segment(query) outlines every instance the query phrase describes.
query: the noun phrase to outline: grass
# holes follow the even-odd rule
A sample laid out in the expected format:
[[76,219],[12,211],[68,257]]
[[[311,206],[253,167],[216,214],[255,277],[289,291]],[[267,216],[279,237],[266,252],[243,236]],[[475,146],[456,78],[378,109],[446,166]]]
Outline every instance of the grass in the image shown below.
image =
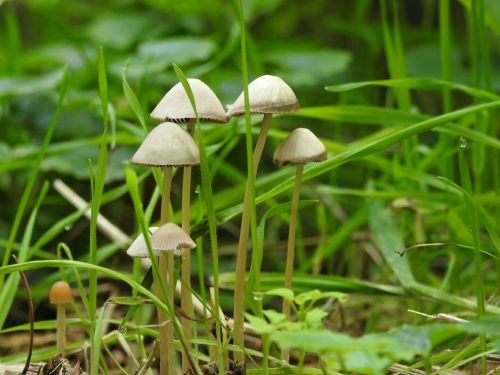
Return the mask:
[[[488,355],[496,352],[500,341],[499,273],[500,229],[500,145],[496,114],[500,105],[497,76],[498,52],[493,47],[500,29],[498,9],[493,2],[481,0],[397,2],[393,0],[299,4],[235,1],[226,9],[219,1],[164,4],[155,0],[124,5],[113,0],[105,4],[71,2],[65,5],[0,2],[0,93],[0,291],[0,341],[29,339],[28,313],[21,312],[28,301],[17,272],[26,271],[35,308],[35,335],[55,332],[55,312],[48,304],[47,292],[54,280],[65,279],[78,291],[77,301],[68,308],[68,358],[79,361],[90,374],[134,373],[150,355],[158,336],[155,307],[172,319],[176,333],[175,347],[178,354],[191,345],[190,365],[197,374],[212,356],[226,370],[225,352],[246,360],[249,373],[385,373],[397,363],[432,375],[458,369],[468,373],[493,373],[495,364]],[[139,262],[123,257],[127,245],[111,239],[98,220],[98,212],[131,238],[158,222],[161,172],[130,166],[127,161],[155,123],[147,114],[166,91],[180,80],[189,93],[186,77],[199,77],[213,88],[225,106],[243,91],[248,110],[248,82],[262,74],[279,74],[294,90],[303,108],[298,114],[274,116],[258,173],[254,178],[253,148],[262,117],[247,114],[226,124],[197,124],[195,138],[200,147],[201,165],[192,171],[191,233],[199,247],[192,255],[192,292],[202,304],[194,304],[193,337],[187,344],[179,321],[186,313],[170,303],[163,284],[160,297],[150,291],[151,274],[145,273]],[[296,258],[293,278],[294,308],[299,318],[290,320],[280,313],[285,271],[286,236],[291,220],[289,210],[295,175],[293,168],[276,169],[269,160],[278,144],[296,127],[309,127],[328,148],[328,161],[305,166],[298,210]],[[249,195],[251,238],[243,244],[250,260],[243,279],[246,291],[240,295],[252,326],[245,348],[218,311],[243,323],[243,314],[233,314],[237,239],[246,189]],[[49,182],[61,178],[89,203],[90,220],[63,198]],[[182,215],[180,174],[173,170],[170,220],[181,224]],[[0,364],[25,362],[27,350],[1,348]],[[55,342],[34,347],[32,361],[47,361],[55,352]],[[293,361],[286,365],[279,360],[281,348],[291,350]],[[473,322],[450,324],[440,312]],[[159,279],[159,265],[153,262],[152,272]],[[19,264],[9,264],[11,253],[18,257]],[[214,286],[213,308],[208,288]],[[345,299],[328,292],[346,293]]]

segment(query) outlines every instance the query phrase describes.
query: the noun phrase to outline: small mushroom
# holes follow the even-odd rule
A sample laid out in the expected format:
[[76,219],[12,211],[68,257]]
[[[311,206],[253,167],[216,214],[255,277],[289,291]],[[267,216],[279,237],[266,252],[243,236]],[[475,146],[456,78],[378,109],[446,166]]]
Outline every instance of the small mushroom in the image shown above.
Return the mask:
[[[161,121],[187,122],[196,118],[188,96],[180,82],[169,90],[150,114],[151,118]],[[189,78],[188,82],[191,88],[196,105],[200,121],[223,123],[227,122],[227,117],[222,105],[218,98],[208,85],[198,79]]]
[[[147,258],[150,256],[149,255],[146,242],[144,238],[144,236],[141,232],[138,236],[132,243],[127,250],[127,254],[132,257],[143,258]],[[150,227],[149,230],[150,234],[152,234],[159,228],[157,227]]]
[[68,283],[64,281],[59,281],[54,283],[50,290],[49,299],[51,304],[55,304],[57,307],[57,332],[56,330],[57,352],[65,354],[64,353],[66,334],[66,304],[73,302],[74,298],[72,291]]
[[[162,167],[164,171],[161,205],[161,216],[160,223],[164,224],[168,222],[170,195],[171,190],[172,172],[172,167],[189,167],[199,164],[200,160],[198,147],[190,135],[177,124],[172,122],[166,122],[158,125],[149,133],[137,151],[132,158],[132,162],[139,165],[158,167]],[[160,374],[174,373],[174,363],[168,360],[175,354],[173,348],[168,347],[168,352],[164,352],[165,348],[160,346]],[[173,337],[173,328],[171,324],[167,324],[168,318],[165,314],[159,311],[160,331],[160,341],[166,342],[170,342]],[[167,256],[159,256],[159,265],[161,276],[165,285],[167,285],[167,273],[170,266]],[[159,298],[163,298],[158,287],[156,291]],[[173,299],[173,289],[171,293],[170,299]],[[154,281],[158,284],[159,280]]]
[[[192,239],[177,225],[173,223],[166,223],[159,227],[154,233],[151,238],[152,247],[155,252],[162,252],[166,257],[168,266],[167,273],[166,286],[170,301],[169,301],[172,306],[174,302],[173,298],[175,291],[174,268],[174,255],[181,255],[184,248],[193,249],[197,246]],[[175,363],[175,350],[168,351],[169,348],[173,348],[173,334],[171,340],[163,344],[160,339],[160,352],[162,352],[162,346],[165,353],[169,354],[168,363]]]
[[182,254],[180,250],[183,248],[193,249],[197,246],[195,243],[184,230],[174,223],[166,223],[158,228],[153,234],[151,238],[152,246],[153,250],[157,252],[166,251],[171,251],[174,255],[179,256]]
[[[249,105],[249,112],[252,114],[264,114],[260,132],[255,147],[253,155],[253,167],[254,179],[256,175],[271,122],[273,114],[296,112],[300,109],[298,101],[292,89],[279,77],[270,75],[264,75],[251,82],[248,87]],[[250,194],[248,180],[245,192],[237,255],[236,270],[236,278],[234,296],[234,316],[237,317],[243,316],[244,307],[245,283],[244,279],[246,263],[247,246],[249,237],[250,219]],[[244,95],[244,91],[229,108],[228,112],[228,116],[233,117],[245,114]],[[244,334],[243,327],[243,319],[235,319],[234,332],[234,339],[236,343],[243,345]],[[235,360],[242,362],[244,359],[244,352],[234,352]]]
[[[326,148],[322,143],[310,130],[303,128],[297,128],[289,134],[287,138],[282,142],[275,152],[273,159],[274,163],[280,166],[291,164],[296,164],[296,173],[295,182],[291,206],[287,252],[285,278],[285,288],[292,289],[292,278],[294,263],[297,214],[304,163],[325,161],[327,157]],[[288,317],[290,316],[290,304],[285,300],[283,300],[283,314]],[[283,350],[281,354],[281,360],[289,361],[289,350]]]
[[170,122],[166,122],[158,125],[149,133],[131,160],[135,164],[154,167],[168,167],[189,166],[198,165],[200,161],[198,148],[192,137],[177,124]]

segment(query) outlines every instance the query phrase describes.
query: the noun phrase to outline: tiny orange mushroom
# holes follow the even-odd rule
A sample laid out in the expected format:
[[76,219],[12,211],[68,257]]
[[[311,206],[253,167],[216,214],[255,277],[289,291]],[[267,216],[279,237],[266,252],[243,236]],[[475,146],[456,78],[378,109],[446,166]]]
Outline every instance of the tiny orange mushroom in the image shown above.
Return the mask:
[[51,304],[55,304],[57,307],[57,353],[64,353],[65,342],[66,336],[66,327],[65,323],[66,313],[66,304],[73,302],[74,298],[73,293],[70,286],[67,282],[63,281],[59,281],[54,283],[50,290],[49,299]]

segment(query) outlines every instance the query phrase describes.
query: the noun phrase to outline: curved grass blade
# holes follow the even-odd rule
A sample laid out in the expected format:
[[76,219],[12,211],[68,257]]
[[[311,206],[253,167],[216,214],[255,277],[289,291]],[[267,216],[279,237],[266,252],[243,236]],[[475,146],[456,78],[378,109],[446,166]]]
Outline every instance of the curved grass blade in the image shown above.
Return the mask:
[[365,87],[373,86],[377,86],[394,88],[417,89],[423,89],[427,90],[432,89],[438,90],[447,89],[460,91],[465,93],[474,97],[496,101],[500,100],[500,96],[491,91],[481,89],[457,83],[439,79],[426,77],[413,77],[409,78],[389,79],[381,80],[365,81],[336,85],[326,86],[325,89],[330,92],[343,92]]

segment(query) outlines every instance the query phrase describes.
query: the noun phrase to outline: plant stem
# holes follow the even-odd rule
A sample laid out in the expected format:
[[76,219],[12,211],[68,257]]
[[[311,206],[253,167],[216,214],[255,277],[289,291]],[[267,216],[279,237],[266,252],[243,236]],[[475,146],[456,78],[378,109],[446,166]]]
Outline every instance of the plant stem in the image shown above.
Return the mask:
[[[190,249],[186,248],[182,248],[181,273],[181,308],[186,315],[190,316],[192,312],[191,290],[191,268]],[[190,230],[190,204],[191,182],[191,167],[183,167],[183,174],[182,201],[182,228],[189,236]],[[181,323],[183,328],[186,344],[189,348],[191,347],[190,340],[191,342],[192,325],[190,319],[182,315]],[[189,361],[185,352],[183,350],[182,355],[182,363],[183,373],[189,372],[190,368]],[[187,126],[187,130],[190,135],[193,136],[194,130],[194,121],[190,120]]]
[[[244,308],[246,259],[250,224],[250,187],[248,181],[247,182],[245,191],[239,240],[237,252],[236,275],[236,280],[234,294],[234,339],[235,343],[244,346],[243,315]],[[253,173],[255,179],[272,118],[272,114],[264,114],[262,125],[254,151],[253,158]],[[244,361],[244,353],[240,352],[234,352],[234,357],[236,361]]]
[[268,375],[269,373],[268,362],[270,347],[270,340],[269,333],[267,333],[262,335],[263,348],[263,352],[262,369],[264,375]]
[[[286,264],[285,279],[285,288],[292,289],[292,279],[294,264],[295,240],[296,234],[297,214],[303,170],[304,166],[303,164],[298,164],[296,168],[296,175],[291,207],[288,239]],[[283,313],[288,319],[290,316],[290,304],[284,298],[283,303]],[[281,352],[281,359],[289,362],[289,350],[284,348]]]
[[[440,56],[441,78],[447,81],[451,80],[451,51],[450,28],[450,5],[449,0],[441,0],[439,3],[439,16],[440,38]],[[453,180],[453,161],[452,157],[442,158],[442,172],[444,176]],[[450,88],[443,88],[442,92],[443,108],[443,113],[447,113],[451,111],[452,105]],[[445,149],[449,149],[451,146],[451,137],[446,134],[440,134],[440,139]]]
[[57,304],[57,353],[64,353],[65,342],[66,332],[65,317],[66,319],[66,309],[65,304]]
[[[159,330],[160,336],[160,375],[171,375],[175,374],[175,350],[173,344],[173,327],[171,323],[167,323],[168,315],[158,309]],[[160,224],[162,225],[168,222],[169,216],[169,206],[171,189],[172,171],[172,167],[165,167],[162,190],[161,211],[161,215]],[[172,307],[173,305],[173,293],[170,283],[173,282],[169,280],[169,263],[168,255],[162,252],[159,257],[159,268],[161,277],[161,281],[165,287]],[[163,300],[159,286],[157,286],[156,291],[158,297]]]

